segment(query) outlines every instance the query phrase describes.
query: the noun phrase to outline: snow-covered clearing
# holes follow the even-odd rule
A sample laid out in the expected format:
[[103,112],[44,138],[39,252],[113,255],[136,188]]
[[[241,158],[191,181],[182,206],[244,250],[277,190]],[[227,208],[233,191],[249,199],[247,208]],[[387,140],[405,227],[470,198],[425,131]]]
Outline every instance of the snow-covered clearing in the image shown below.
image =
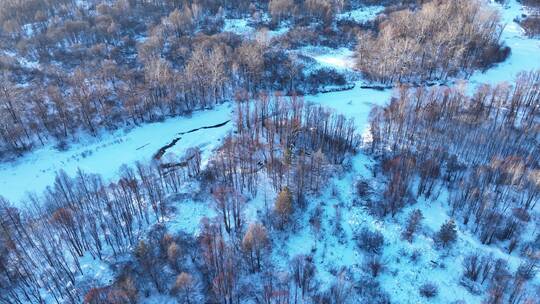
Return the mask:
[[288,26],[284,25],[274,30],[269,30],[265,28],[257,29],[252,26],[252,20],[249,18],[226,18],[224,21],[223,31],[227,32],[231,32],[239,35],[248,36],[255,36],[258,32],[262,33],[266,33],[268,39],[269,39],[285,34],[289,30]]
[[320,67],[333,68],[340,71],[351,71],[354,67],[354,53],[352,50],[345,48],[333,49],[325,47],[305,47],[301,49],[300,48],[299,53],[312,58],[317,62]]
[[526,12],[525,8],[515,0],[509,0],[507,5],[503,6],[492,0],[492,5],[498,8],[501,13],[501,21],[505,26],[501,38],[511,49],[511,54],[505,61],[499,64],[483,73],[477,72],[470,80],[471,84],[489,83],[493,84],[505,81],[512,81],[518,72],[525,71],[530,71],[540,68],[540,39],[530,38],[524,35],[524,31],[519,24],[514,21],[518,19]]
[[14,52],[4,50],[3,53],[7,56],[18,62],[21,67],[29,69],[40,69],[40,65],[39,62],[29,60],[24,57],[19,55]]
[[[180,133],[201,127],[225,122],[230,119],[230,105],[226,103],[209,110],[196,112],[190,117],[181,117],[171,118],[163,122],[146,124],[126,131],[120,130],[97,138],[89,137],[83,142],[74,144],[66,151],[60,151],[51,145],[38,149],[19,158],[14,162],[0,164],[0,194],[16,204],[25,198],[26,191],[32,191],[39,194],[54,182],[55,172],[62,169],[72,177],[80,167],[84,172],[101,174],[105,179],[113,179],[122,164],[131,165],[137,161],[148,161],[162,147],[167,144]],[[200,147],[203,152],[202,159],[207,159],[213,149],[219,145],[220,141],[231,129],[231,123],[222,127],[213,129],[206,129],[183,135],[179,142],[167,151],[181,157],[189,147]]]
[[252,33],[255,30],[250,26],[248,24],[248,20],[243,18],[240,18],[236,19],[225,19],[224,22],[224,26],[223,31],[227,32],[231,32],[235,33],[239,35],[244,35]]
[[380,13],[384,10],[384,6],[375,5],[373,6],[364,6],[357,9],[338,14],[337,19],[340,20],[351,20],[360,23],[362,23],[373,19]]

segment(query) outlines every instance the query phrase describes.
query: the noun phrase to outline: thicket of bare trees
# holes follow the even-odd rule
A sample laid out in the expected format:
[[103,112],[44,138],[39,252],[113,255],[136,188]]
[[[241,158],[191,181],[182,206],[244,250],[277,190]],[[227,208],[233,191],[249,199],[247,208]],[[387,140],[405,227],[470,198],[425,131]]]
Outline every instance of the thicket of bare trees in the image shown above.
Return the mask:
[[[449,191],[448,202],[454,218],[474,232],[484,244],[498,243],[511,253],[516,250],[527,260],[534,264],[538,263],[538,256],[530,255],[530,239],[538,237],[523,234],[535,213],[537,203],[540,199],[539,160],[540,151],[538,146],[540,106],[540,71],[520,73],[513,84],[480,85],[473,94],[469,94],[465,83],[455,87],[415,88],[400,87],[388,106],[375,108],[371,114],[370,128],[372,137],[369,149],[376,155],[382,158],[382,168],[389,179],[381,203],[370,207],[380,215],[393,214],[406,204],[412,204],[418,196],[437,197],[443,188]],[[450,244],[456,237],[450,222],[444,225],[436,237],[444,247]],[[411,218],[404,236],[414,230],[416,220]],[[403,201],[404,193],[413,199]]]
[[524,292],[526,283],[536,274],[537,261],[527,261],[521,264],[515,272],[511,273],[508,268],[508,262],[503,259],[496,259],[489,255],[482,256],[477,253],[471,253],[464,258],[463,263],[463,275],[461,280],[461,284],[472,292],[477,293],[480,285],[488,285],[489,294],[486,300],[490,303],[501,303],[505,300],[510,303],[525,303],[533,301],[532,297]]
[[359,143],[353,122],[341,115],[337,115],[324,108],[306,103],[299,97],[284,97],[278,94],[271,96],[262,93],[254,102],[238,96],[237,101],[236,134],[227,138],[219,151],[208,167],[206,175],[212,182],[211,190],[218,198],[216,202],[224,215],[225,226],[230,227],[229,215],[234,216],[236,203],[225,203],[230,200],[222,194],[224,188],[230,189],[229,193],[257,193],[257,184],[261,177],[260,172],[265,172],[276,192],[281,192],[275,207],[282,224],[297,206],[302,206],[304,196],[310,192],[318,192],[329,173],[328,167],[340,165],[349,153],[354,153]]
[[[237,106],[235,123],[236,129],[225,141],[202,173],[204,190],[212,193],[218,214],[215,220],[204,223],[200,240],[204,254],[208,285],[220,303],[235,303],[241,298],[251,296],[266,303],[286,303],[314,297],[327,297],[332,295],[320,294],[313,288],[315,269],[312,256],[297,256],[291,260],[291,270],[286,277],[277,277],[270,270],[273,264],[265,257],[271,249],[268,229],[264,225],[279,230],[286,229],[296,210],[301,209],[305,205],[304,196],[322,190],[323,182],[331,173],[329,169],[341,165],[347,155],[355,152],[359,142],[352,122],[321,107],[306,103],[299,97],[284,97],[279,94],[272,95],[262,94],[252,101],[245,95],[236,95]],[[242,217],[242,206],[247,203],[239,194],[254,195],[259,190],[258,183],[262,179],[268,180],[278,194],[269,217],[263,216],[263,222],[244,227]],[[251,294],[246,294],[243,277],[247,272],[258,275],[265,283],[261,286],[255,285]],[[244,268],[239,257],[245,257],[248,267]],[[343,287],[341,283],[336,283],[335,293]]]
[[[324,179],[329,175],[328,166],[339,166],[348,153],[355,152],[358,142],[352,122],[321,107],[304,103],[300,98],[262,95],[252,102],[245,95],[239,95],[235,134],[231,134],[205,170],[201,171],[199,151],[193,148],[180,160],[155,161],[151,164],[138,164],[134,167],[122,167],[119,181],[106,184],[100,176],[79,171],[73,178],[60,171],[53,185],[40,196],[30,195],[25,212],[12,207],[3,198],[0,207],[0,257],[1,303],[42,303],[45,298],[74,303],[134,303],[138,297],[149,292],[170,293],[179,299],[195,303],[203,297],[222,303],[236,303],[239,298],[262,296],[273,300],[277,295],[265,294],[266,285],[257,286],[257,293],[248,294],[243,276],[254,275],[264,277],[273,288],[285,288],[280,296],[286,299],[311,297],[318,292],[313,289],[314,266],[310,256],[294,258],[291,262],[291,272],[285,287],[269,270],[272,266],[267,258],[272,244],[267,227],[286,228],[287,218],[304,203],[303,196],[320,190]],[[184,182],[199,178],[204,183],[203,194],[210,188],[219,216],[202,224],[200,238],[170,235],[162,223],[173,208],[168,197],[179,192]],[[275,222],[267,218],[261,223],[244,224],[243,207],[247,202],[245,195],[256,192],[260,175],[264,173],[275,189],[282,192]],[[132,254],[132,262],[121,266],[116,280],[109,285],[98,287],[82,283],[79,278],[84,274],[80,259],[88,255],[95,259],[116,258]]]
[[[316,281],[317,265],[312,255],[295,255],[281,274],[270,258],[276,236],[281,238],[307,203],[305,197],[323,190],[326,180],[343,166],[348,155],[356,152],[359,142],[353,121],[319,106],[307,103],[293,93],[312,89],[327,78],[338,77],[329,70],[306,78],[301,64],[285,52],[258,40],[244,40],[233,34],[219,33],[225,12],[236,16],[268,9],[276,24],[286,20],[302,26],[317,20],[329,28],[338,12],[352,2],[313,0],[299,1],[277,0],[258,2],[232,0],[158,1],[121,0],[102,3],[87,0],[88,8],[73,0],[7,0],[0,3],[0,37],[7,48],[41,63],[37,69],[0,59],[10,72],[0,74],[0,155],[23,152],[52,139],[64,144],[83,131],[95,134],[127,124],[138,124],[205,108],[234,97],[236,104],[235,128],[203,170],[199,149],[190,149],[182,159],[123,167],[116,182],[106,182],[99,176],[79,171],[73,178],[59,171],[53,185],[41,195],[29,195],[26,208],[20,211],[0,196],[0,303],[133,303],[154,293],[170,295],[182,303],[239,303],[245,299],[258,303],[345,303],[354,290],[373,303],[389,303],[388,297],[373,279],[385,270],[383,233],[364,229],[357,235],[357,246],[368,254],[362,266],[371,278],[352,283],[346,269],[340,269],[330,290],[320,291]],[[442,185],[449,186],[452,215],[477,233],[483,243],[502,242],[510,253],[517,249],[525,261],[513,275],[503,261],[472,255],[465,259],[462,284],[474,292],[476,284],[488,282],[490,303],[525,301],[523,289],[538,267],[539,236],[524,240],[521,234],[540,198],[538,131],[540,72],[521,74],[514,85],[481,86],[472,97],[462,88],[409,89],[402,86],[388,107],[374,109],[371,121],[371,151],[382,159],[382,168],[389,181],[380,201],[370,206],[379,216],[395,215],[418,196],[435,197]],[[378,39],[395,33],[396,24],[405,24],[400,54],[422,60],[420,64],[388,57],[378,80],[385,82],[441,79],[488,64],[499,53],[497,17],[472,2],[435,1],[426,4],[420,12],[396,12],[382,26],[379,38],[365,38],[378,47],[388,47]],[[176,209],[170,197],[181,192],[186,182],[200,182],[200,189],[192,196],[207,199],[218,213],[214,219],[204,219],[196,236],[167,231],[166,218]],[[243,217],[251,196],[255,196],[262,180],[278,195],[256,223],[248,223]],[[114,260],[115,279],[102,287],[85,278],[81,259]],[[401,236],[410,243],[421,226],[422,212],[413,210]],[[456,223],[448,220],[435,237],[446,248],[457,238]],[[426,283],[419,291],[428,298],[435,295],[437,289]],[[461,32],[437,21],[453,17]],[[423,33],[421,41],[411,40],[409,30]],[[290,95],[258,93],[262,90],[281,90]],[[358,184],[358,192],[368,192],[363,182]],[[432,47],[420,53],[411,46]]]
[[[204,260],[195,260],[204,248],[204,243],[199,247],[191,237],[169,235],[161,222],[174,206],[170,204],[169,195],[177,193],[180,184],[194,177],[187,172],[193,167],[186,162],[197,162],[196,157],[189,157],[183,166],[167,166],[163,164],[137,164],[136,168],[124,167],[117,182],[105,184],[100,176],[80,172],[74,177],[69,177],[63,172],[58,173],[55,183],[41,197],[31,196],[25,211],[12,207],[4,198],[0,200],[0,290],[0,303],[136,303],[140,297],[151,290],[163,293],[169,292],[182,301],[197,303],[201,296],[200,273],[194,275],[185,272],[202,267]],[[120,264],[115,281],[106,286],[94,286],[94,282],[81,281],[85,273],[81,265],[83,256],[89,256],[98,260],[124,257],[133,253],[133,263]],[[262,268],[262,256],[268,243],[263,226],[257,225],[247,231],[243,249],[254,270]],[[194,268],[190,259],[199,264]],[[220,253],[223,248],[215,247]]]
[[[5,199],[0,199],[0,246],[1,258],[0,271],[1,290],[0,303],[43,303],[46,290],[48,297],[73,303],[81,302],[85,288],[75,278],[83,273],[80,263],[82,256],[88,255],[97,260],[111,255],[115,257],[130,252],[133,247],[138,244],[141,235],[150,224],[162,222],[168,208],[166,195],[177,191],[179,184],[186,180],[189,166],[168,168],[157,165],[138,164],[135,168],[124,167],[117,182],[106,184],[100,176],[79,171],[75,177],[69,177],[62,171],[58,173],[53,186],[40,196],[31,195],[24,211],[13,208]],[[138,245],[136,253],[142,268],[146,267],[148,272],[158,270],[153,268],[153,259],[149,259],[147,250],[143,243]],[[93,299],[87,303],[102,303],[95,298],[125,295],[117,290],[108,288],[91,291],[89,297]],[[169,253],[171,262],[176,251],[169,246],[163,250]],[[154,277],[156,286],[159,286],[158,273]]]
[[522,26],[526,33],[530,37],[535,37],[540,36],[540,1],[534,0],[523,0],[522,3],[527,7],[528,15],[524,19],[520,21],[520,25]]
[[[231,99],[238,90],[254,94],[260,90],[279,90],[287,94],[317,91],[320,84],[334,81],[344,84],[343,77],[332,75],[305,72],[302,64],[281,49],[259,40],[250,40],[231,33],[221,33],[224,15],[223,7],[236,7],[227,13],[233,14],[244,6],[228,1],[114,1],[110,3],[89,2],[87,7],[79,6],[76,1],[2,1],[0,23],[8,24],[0,34],[3,49],[7,53],[0,52],[2,72],[0,76],[0,157],[18,155],[36,146],[52,142],[64,147],[82,132],[98,135],[101,131],[158,120],[210,107],[225,100]],[[17,63],[18,58],[38,63],[32,66]]]
[[358,36],[357,55],[357,68],[369,79],[387,84],[408,82],[412,83],[430,81],[445,81],[448,77],[457,76],[467,77],[476,69],[484,68],[495,62],[503,60],[508,54],[509,50],[501,46],[499,41],[502,30],[497,12],[484,5],[482,1],[454,0],[437,0],[425,2],[417,12],[406,9],[391,13],[385,21],[380,24],[377,33],[363,32]]
[[[252,93],[259,89],[283,89],[287,92],[303,91],[301,67],[294,65],[292,60],[281,51],[271,50],[254,42],[246,42],[237,46],[235,51],[240,53],[238,57],[232,55],[233,50],[225,43],[216,41],[214,45],[207,46],[201,45],[196,47],[188,57],[184,68],[176,68],[166,59],[155,57],[146,60],[141,71],[127,69],[112,60],[101,61],[94,66],[83,66],[76,69],[71,78],[59,71],[49,73],[49,77],[55,77],[44,86],[40,81],[34,81],[23,87],[19,86],[13,73],[5,72],[0,77],[0,149],[2,154],[19,154],[37,145],[47,143],[52,139],[60,143],[68,142],[81,131],[97,134],[104,129],[113,129],[126,124],[138,124],[148,121],[161,120],[170,116],[185,114],[198,109],[211,107],[215,104],[231,97],[236,90],[240,88]],[[261,73],[266,69],[272,73]],[[280,75],[278,78],[271,75]]]
[[[402,176],[411,176],[411,172],[417,173],[420,179],[416,193],[420,195],[432,196],[437,183],[441,182],[453,185],[461,184],[462,196],[451,199],[455,211],[463,210],[465,206],[469,207],[469,216],[474,215],[474,210],[479,211],[478,215],[482,217],[486,208],[477,209],[480,205],[468,203],[477,202],[492,197],[491,210],[500,208],[509,212],[507,205],[516,194],[518,198],[512,206],[526,211],[534,208],[538,193],[537,173],[538,169],[538,148],[535,144],[538,131],[539,99],[538,89],[540,78],[540,72],[520,73],[513,85],[503,83],[493,86],[481,85],[472,96],[467,95],[465,85],[450,88],[444,87],[429,89],[420,88],[414,89],[401,88],[396,91],[396,95],[387,107],[374,109],[371,116],[371,130],[372,136],[371,151],[384,157],[389,170],[401,170],[405,172]],[[406,157],[408,161],[395,161]]]
[[[82,131],[97,135],[105,129],[113,129],[128,124],[135,125],[201,109],[235,96],[238,105],[237,132],[226,140],[207,170],[200,172],[200,152],[194,149],[181,159],[168,163],[139,164],[121,169],[119,180],[108,184],[99,176],[80,172],[72,178],[59,171],[54,184],[42,196],[30,195],[27,210],[18,210],[2,199],[0,215],[0,303],[42,303],[46,301],[77,303],[134,303],[151,292],[168,293],[187,303],[197,303],[208,297],[212,302],[235,303],[243,296],[270,302],[312,297],[320,292],[313,289],[314,267],[310,256],[292,259],[290,276],[278,277],[270,271],[272,266],[266,258],[272,246],[268,230],[273,221],[246,226],[242,217],[246,197],[240,193],[255,193],[260,171],[270,179],[275,190],[285,190],[287,201],[284,216],[292,216],[295,209],[303,204],[303,195],[321,190],[328,167],[339,165],[348,153],[354,152],[358,143],[353,123],[325,109],[304,103],[301,98],[262,94],[255,102],[248,101],[262,89],[287,93],[311,91],[328,78],[343,80],[330,71],[306,77],[302,65],[284,51],[257,40],[244,40],[231,33],[219,33],[224,12],[219,7],[249,10],[250,4],[236,1],[120,1],[98,4],[91,1],[84,8],[74,1],[3,1],[0,17],[3,26],[0,35],[6,49],[40,65],[30,66],[8,60],[0,82],[0,156],[22,153],[37,145],[56,141],[62,149]],[[191,178],[209,181],[219,218],[202,224],[200,238],[171,235],[163,228],[163,220],[170,212],[169,196],[180,191],[182,183]],[[83,256],[101,260],[129,256],[129,263],[118,265],[115,280],[106,286],[97,286],[92,282],[80,281],[84,274],[81,264]],[[241,278],[250,275],[260,276],[262,284],[249,289]],[[312,18],[318,18],[317,3],[312,0]],[[335,292],[340,292],[341,284],[336,283]]]

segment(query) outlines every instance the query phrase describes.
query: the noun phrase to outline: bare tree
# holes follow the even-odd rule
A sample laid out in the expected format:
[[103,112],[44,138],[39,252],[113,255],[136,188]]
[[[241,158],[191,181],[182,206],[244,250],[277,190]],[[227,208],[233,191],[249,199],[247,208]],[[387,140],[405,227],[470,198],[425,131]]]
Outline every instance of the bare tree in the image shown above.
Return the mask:
[[260,271],[261,267],[261,262],[262,256],[264,251],[268,248],[269,244],[268,234],[265,227],[261,224],[257,223],[252,223],[249,227],[242,241],[242,245],[245,251],[249,252],[249,259],[253,272]]

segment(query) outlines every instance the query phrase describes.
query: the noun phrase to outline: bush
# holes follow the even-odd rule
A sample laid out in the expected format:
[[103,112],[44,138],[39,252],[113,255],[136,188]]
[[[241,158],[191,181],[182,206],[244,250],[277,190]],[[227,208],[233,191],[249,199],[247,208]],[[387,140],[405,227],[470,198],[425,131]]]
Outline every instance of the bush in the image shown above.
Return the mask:
[[422,252],[419,250],[415,249],[415,251],[414,249],[410,255],[410,261],[414,263],[418,262],[422,256]]
[[457,239],[457,232],[455,223],[453,220],[449,220],[443,224],[438,232],[436,236],[437,241],[444,247],[446,247],[454,243]]
[[371,188],[367,180],[363,179],[361,179],[357,181],[356,186],[356,191],[359,197],[364,198],[368,197],[371,193]]
[[286,47],[292,49],[297,48],[308,45],[317,45],[320,43],[317,43],[320,38],[318,32],[308,27],[302,26],[295,26],[285,34],[278,38],[281,44]]
[[473,281],[465,277],[462,277],[460,280],[460,284],[472,294],[475,295],[480,295],[482,292],[482,286],[480,283],[476,282]]
[[382,289],[379,282],[372,277],[368,276],[361,277],[356,285],[358,288],[358,292],[361,297],[365,303],[380,304],[390,304],[390,298],[388,294]]
[[376,277],[380,274],[385,270],[385,265],[380,256],[376,255],[371,255],[367,257],[366,258],[363,264],[363,268],[364,270],[372,275],[372,277]]
[[432,298],[438,295],[438,289],[437,285],[432,282],[427,282],[420,286],[419,291],[421,296],[425,297],[426,298]]
[[375,253],[377,254],[381,252],[384,244],[384,237],[382,233],[378,231],[372,231],[365,227],[363,227],[357,237],[357,244],[359,248],[367,252],[371,253]]
[[407,221],[406,227],[402,233],[402,238],[407,240],[408,242],[412,242],[414,234],[418,228],[421,224],[422,223],[420,223],[423,218],[423,214],[422,213],[419,209],[412,210]]

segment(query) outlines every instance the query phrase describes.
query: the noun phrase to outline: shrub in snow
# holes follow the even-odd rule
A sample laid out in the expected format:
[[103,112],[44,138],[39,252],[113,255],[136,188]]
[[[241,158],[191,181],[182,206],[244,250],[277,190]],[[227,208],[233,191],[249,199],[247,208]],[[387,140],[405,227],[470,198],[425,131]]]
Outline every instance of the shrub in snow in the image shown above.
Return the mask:
[[317,269],[312,256],[301,255],[297,255],[291,260],[290,265],[290,272],[292,275],[293,280],[297,287],[301,289],[303,294],[309,292],[313,289],[315,282],[315,276]]
[[173,286],[170,292],[174,295],[176,295],[179,300],[184,303],[190,303],[194,289],[194,280],[192,276],[187,273],[183,272],[177,275]]
[[371,193],[371,192],[370,186],[367,180],[361,179],[362,180],[358,180],[356,184],[356,190],[358,195],[362,198],[368,197]]
[[492,281],[499,284],[502,284],[507,281],[508,278],[512,276],[509,270],[508,262],[505,260],[501,258],[500,258],[496,260],[495,261],[492,273]]
[[364,271],[368,272],[369,273],[374,277],[376,277],[384,270],[385,266],[380,256],[376,255],[369,255],[365,260],[363,266]]
[[531,15],[529,16],[528,16],[520,22],[521,26],[525,30],[526,34],[530,37],[540,36],[540,16]]
[[402,238],[408,241],[408,242],[412,242],[414,234],[417,230],[419,227],[421,223],[420,223],[423,218],[423,214],[422,213],[419,209],[415,209],[409,214],[409,218],[408,218],[406,226],[403,232],[402,233]]
[[346,270],[342,270],[337,276],[330,290],[329,295],[331,300],[330,303],[341,304],[347,303],[348,299],[351,298],[351,294],[353,290],[353,286],[349,277]]
[[106,286],[108,287],[96,288],[92,288],[85,294],[84,299],[84,303],[114,303],[129,303],[129,300],[122,290],[119,289],[112,286]]
[[309,222],[311,226],[312,229],[318,234],[320,233],[322,222],[322,213],[323,211],[321,206],[319,205],[312,211],[310,215]]
[[414,249],[416,250],[413,250],[410,256],[410,261],[415,263],[416,262],[421,258],[422,254],[420,250]]
[[390,304],[390,298],[388,294],[382,289],[379,282],[372,277],[368,276],[361,277],[356,285],[356,288],[364,303],[381,304]]
[[457,237],[457,232],[455,222],[452,220],[447,220],[441,227],[436,236],[437,241],[444,247],[446,247],[452,244],[456,241]]
[[306,81],[307,91],[313,93],[317,92],[318,89],[330,86],[342,86],[348,83],[347,82],[344,75],[335,70],[336,69],[331,68],[323,67],[325,68],[318,69],[314,71],[308,75]]
[[514,208],[512,211],[512,213],[515,217],[524,222],[528,222],[531,220],[531,216],[527,209],[523,208]]
[[419,292],[423,297],[430,298],[437,296],[438,292],[438,288],[436,284],[432,282],[427,282],[420,286]]
[[378,231],[372,231],[365,227],[363,227],[360,232],[357,236],[357,244],[359,248],[367,252],[372,253],[377,253],[377,254],[381,252],[384,244],[384,237],[382,233]]
[[69,147],[67,141],[63,140],[59,140],[55,146],[55,148],[59,151],[67,151]]
[[533,256],[536,252],[540,251],[540,235],[539,233],[534,241],[525,242],[521,247],[520,253],[524,256]]

